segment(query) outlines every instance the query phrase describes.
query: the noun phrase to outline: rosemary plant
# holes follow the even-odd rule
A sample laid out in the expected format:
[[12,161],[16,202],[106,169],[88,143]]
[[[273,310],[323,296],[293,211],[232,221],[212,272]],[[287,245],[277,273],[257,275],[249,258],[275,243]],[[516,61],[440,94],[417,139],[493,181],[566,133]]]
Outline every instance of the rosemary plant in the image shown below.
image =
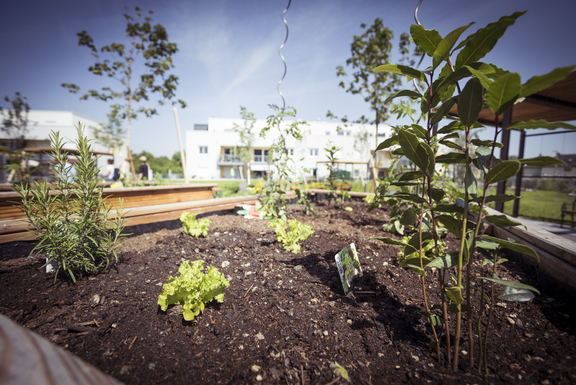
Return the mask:
[[98,175],[97,159],[92,152],[89,139],[85,136],[79,123],[77,127],[78,137],[74,142],[78,152],[75,165],[76,175],[70,176],[73,166],[68,163],[69,154],[62,150],[63,141],[58,132],[51,132],[53,167],[55,181],[49,186],[46,180],[39,182],[35,181],[33,185],[26,183],[13,186],[21,200],[21,210],[26,216],[26,221],[32,225],[38,243],[32,252],[46,255],[47,263],[57,262],[55,281],[61,270],[67,272],[75,283],[77,274],[94,272],[108,268],[112,255],[117,262],[116,249],[125,235],[121,233],[125,225],[123,202],[120,200],[115,219],[109,219],[111,205],[105,203]]

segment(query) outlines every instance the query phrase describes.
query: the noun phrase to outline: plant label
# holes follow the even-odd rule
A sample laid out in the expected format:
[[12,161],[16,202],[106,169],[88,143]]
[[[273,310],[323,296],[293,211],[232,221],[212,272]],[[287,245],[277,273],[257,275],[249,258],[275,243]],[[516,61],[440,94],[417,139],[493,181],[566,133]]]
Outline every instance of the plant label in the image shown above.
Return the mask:
[[336,254],[335,259],[345,295],[347,295],[350,291],[355,278],[363,275],[360,263],[354,242]]

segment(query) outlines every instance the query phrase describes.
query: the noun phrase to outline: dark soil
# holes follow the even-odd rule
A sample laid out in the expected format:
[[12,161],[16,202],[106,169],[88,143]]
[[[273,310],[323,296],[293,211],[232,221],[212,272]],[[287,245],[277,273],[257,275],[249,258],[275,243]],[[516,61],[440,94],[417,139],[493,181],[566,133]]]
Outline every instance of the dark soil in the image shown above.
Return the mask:
[[[491,374],[486,376],[469,369],[469,348],[466,332],[463,339],[460,370],[454,374],[428,347],[432,337],[431,329],[417,311],[423,310],[421,286],[417,274],[397,267],[397,248],[372,239],[376,236],[393,236],[382,232],[381,225],[388,219],[385,209],[366,213],[367,206],[361,202],[350,202],[352,213],[324,203],[315,204],[316,216],[305,216],[300,207],[293,205],[293,217],[314,226],[316,234],[304,243],[301,255],[285,252],[265,220],[249,220],[237,215],[208,216],[213,221],[207,238],[196,239],[176,230],[162,230],[128,238],[119,251],[120,260],[104,273],[84,277],[74,284],[63,278],[54,283],[54,277],[40,269],[43,262],[39,256],[27,257],[32,245],[25,243],[0,245],[0,312],[75,354],[121,381],[137,384],[178,383],[252,383],[325,384],[334,380],[332,363],[337,362],[347,370],[353,383],[506,383],[551,384],[576,382],[575,306],[573,301],[551,292],[544,292],[529,303],[498,303],[491,323],[489,365]],[[182,259],[204,259],[207,266],[216,266],[231,280],[223,304],[210,304],[194,322],[185,322],[176,308],[161,312],[156,302],[169,276],[176,275]],[[350,295],[344,297],[334,260],[335,254],[350,243],[355,243],[365,272]],[[537,285],[534,279],[512,261],[499,266],[499,277]],[[448,238],[449,250],[457,248],[457,240]],[[430,292],[430,301],[438,304],[438,297]],[[444,349],[443,332],[438,329]]]

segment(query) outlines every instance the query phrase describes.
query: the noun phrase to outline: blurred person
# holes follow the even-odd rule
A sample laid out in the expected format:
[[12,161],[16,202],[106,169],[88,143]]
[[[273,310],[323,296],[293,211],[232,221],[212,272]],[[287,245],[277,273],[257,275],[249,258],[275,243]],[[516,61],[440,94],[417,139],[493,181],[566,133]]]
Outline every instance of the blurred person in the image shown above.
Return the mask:
[[146,163],[147,159],[145,156],[141,156],[139,159],[141,163],[138,173],[138,179],[139,183],[145,176],[148,180],[149,170],[148,166]]

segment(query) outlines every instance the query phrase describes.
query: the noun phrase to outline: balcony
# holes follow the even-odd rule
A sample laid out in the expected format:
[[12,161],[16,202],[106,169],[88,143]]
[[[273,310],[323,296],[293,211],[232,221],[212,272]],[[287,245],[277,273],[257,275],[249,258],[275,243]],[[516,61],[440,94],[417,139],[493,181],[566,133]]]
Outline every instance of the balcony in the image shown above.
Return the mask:
[[221,154],[219,161],[218,160],[218,165],[237,166],[245,165],[241,158],[240,156],[231,154]]
[[269,156],[267,155],[254,155],[254,163],[268,163],[269,159]]

